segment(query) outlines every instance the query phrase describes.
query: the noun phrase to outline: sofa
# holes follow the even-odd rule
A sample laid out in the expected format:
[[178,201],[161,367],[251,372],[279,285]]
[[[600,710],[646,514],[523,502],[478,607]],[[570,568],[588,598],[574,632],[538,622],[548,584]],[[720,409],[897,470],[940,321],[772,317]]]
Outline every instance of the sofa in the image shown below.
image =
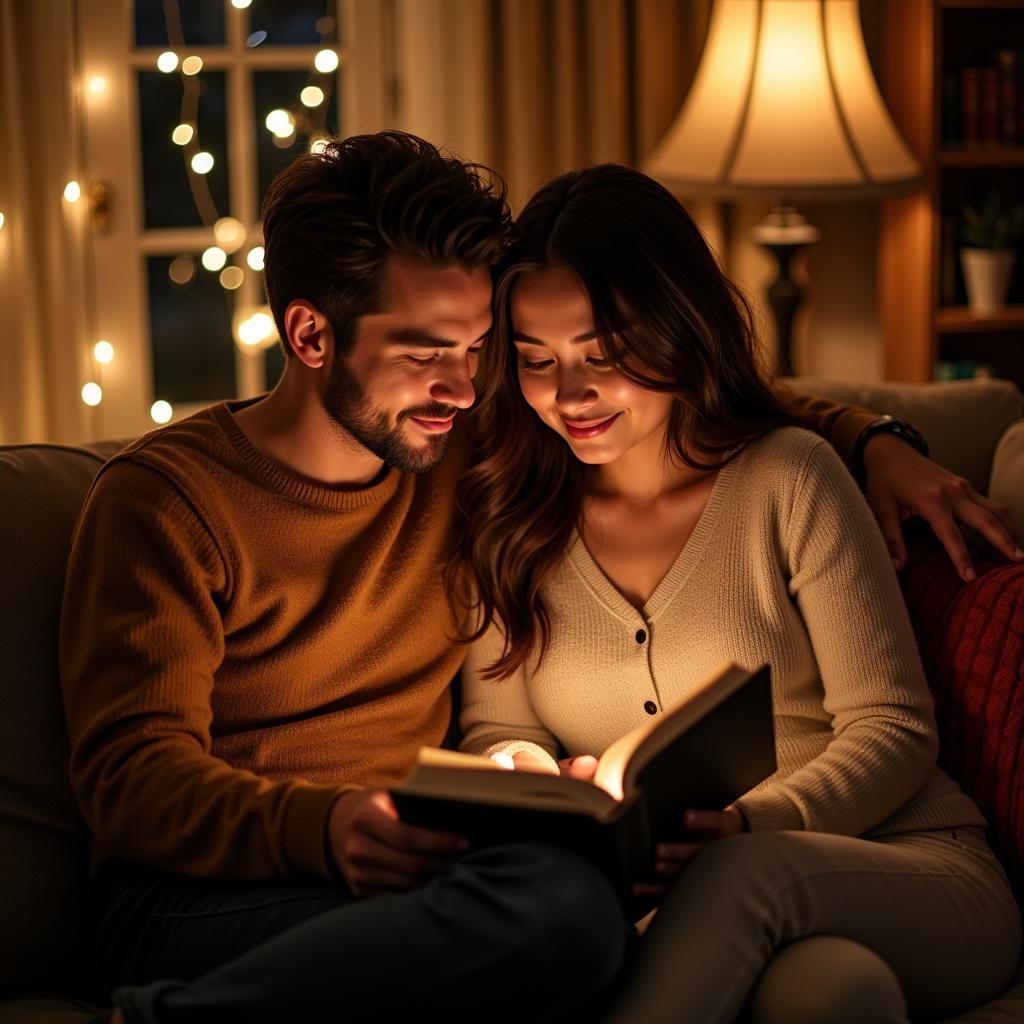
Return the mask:
[[[4,567],[4,586],[0,588],[0,629],[3,638],[0,695],[0,1024],[72,1024],[85,1021],[103,1003],[93,968],[93,904],[87,868],[88,835],[67,781],[68,748],[58,679],[57,638],[64,570],[72,527],[93,475],[120,444],[103,442],[74,447],[49,444],[0,445],[0,562]],[[936,697],[943,744],[943,762],[981,804],[993,826],[993,842],[1015,883],[1021,883],[1024,861],[1024,771],[1018,763],[1024,703],[1024,569],[979,550],[979,580],[963,585],[934,543],[923,536],[913,542],[903,586]],[[1024,397],[1010,382],[988,381],[916,385],[863,385],[802,379],[791,382],[803,390],[857,403],[914,422],[929,438],[934,458],[1008,506],[1024,529]],[[986,1005],[956,1018],[957,1024],[1002,1024],[1024,1020],[1024,963],[1008,991]],[[1013,642],[1017,653],[1002,657]]]

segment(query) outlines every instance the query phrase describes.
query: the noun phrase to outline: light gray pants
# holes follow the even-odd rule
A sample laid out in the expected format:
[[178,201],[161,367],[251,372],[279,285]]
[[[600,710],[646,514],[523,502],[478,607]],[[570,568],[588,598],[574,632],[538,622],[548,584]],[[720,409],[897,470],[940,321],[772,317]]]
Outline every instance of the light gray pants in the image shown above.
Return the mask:
[[739,835],[714,842],[699,854],[674,885],[643,938],[635,971],[609,1019],[617,1024],[713,1024],[736,1021],[745,1012],[754,1024],[895,1024],[948,1017],[988,1000],[1003,989],[1019,961],[1021,937],[1020,914],[1002,871],[979,829],[955,829],[866,840],[811,832],[767,832]]

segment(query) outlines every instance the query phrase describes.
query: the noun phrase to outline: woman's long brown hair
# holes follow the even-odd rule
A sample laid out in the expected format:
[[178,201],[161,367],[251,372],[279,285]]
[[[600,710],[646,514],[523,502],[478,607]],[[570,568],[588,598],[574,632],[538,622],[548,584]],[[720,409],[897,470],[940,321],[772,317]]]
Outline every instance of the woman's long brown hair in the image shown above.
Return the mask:
[[574,529],[580,525],[586,469],[562,438],[538,420],[521,395],[511,319],[511,295],[521,276],[556,265],[573,273],[588,295],[603,353],[633,384],[674,395],[665,456],[699,470],[721,467],[749,442],[794,418],[770,387],[758,363],[752,315],[744,296],[723,272],[689,215],[673,196],[649,177],[624,166],[603,165],[558,176],[534,194],[517,221],[522,234],[500,266],[495,287],[495,327],[485,351],[480,402],[474,413],[477,459],[460,484],[457,501],[464,520],[450,577],[453,587],[468,569],[476,591],[477,640],[496,618],[506,636],[503,655],[485,672],[490,679],[510,676],[537,647],[542,658],[550,638],[550,619],[541,594],[542,584],[565,556]]

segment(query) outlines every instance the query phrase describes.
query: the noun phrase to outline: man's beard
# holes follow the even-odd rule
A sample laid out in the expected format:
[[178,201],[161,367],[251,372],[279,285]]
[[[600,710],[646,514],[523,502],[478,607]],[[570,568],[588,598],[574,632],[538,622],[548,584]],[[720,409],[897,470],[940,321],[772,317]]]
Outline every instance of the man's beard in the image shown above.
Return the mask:
[[402,422],[412,416],[428,419],[447,419],[456,411],[453,407],[436,404],[401,411],[393,425],[386,413],[372,407],[361,384],[344,359],[339,359],[333,364],[322,400],[325,409],[332,419],[363,446],[389,466],[407,473],[421,473],[438,464],[445,455],[450,431],[427,438],[423,447],[417,448],[405,442],[402,431]]

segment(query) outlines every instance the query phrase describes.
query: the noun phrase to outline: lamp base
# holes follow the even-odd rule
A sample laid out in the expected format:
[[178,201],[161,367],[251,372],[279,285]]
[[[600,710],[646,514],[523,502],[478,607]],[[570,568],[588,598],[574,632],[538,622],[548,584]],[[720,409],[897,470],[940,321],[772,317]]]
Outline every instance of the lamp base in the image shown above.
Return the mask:
[[777,204],[751,232],[751,238],[774,256],[777,266],[777,277],[768,289],[768,299],[776,322],[778,346],[776,373],[780,376],[793,375],[792,352],[792,324],[803,297],[803,291],[790,272],[792,260],[801,249],[820,240],[821,232],[806,221],[800,213],[790,206]]

